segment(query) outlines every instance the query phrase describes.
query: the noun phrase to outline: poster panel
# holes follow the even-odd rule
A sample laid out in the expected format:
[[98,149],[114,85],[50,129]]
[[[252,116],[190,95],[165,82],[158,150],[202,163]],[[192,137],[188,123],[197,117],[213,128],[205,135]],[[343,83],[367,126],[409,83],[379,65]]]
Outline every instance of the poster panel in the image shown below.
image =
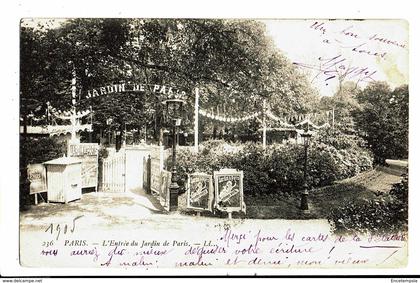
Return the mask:
[[222,170],[214,172],[215,188],[215,195],[216,199],[215,204],[217,209],[223,211],[229,212],[238,211],[244,211],[243,190],[243,172],[235,169],[222,169]]
[[201,173],[196,173],[188,175],[187,190],[187,206],[188,208],[200,211],[201,210],[212,210],[213,192],[212,176],[207,174]]
[[29,164],[27,167],[27,172],[28,180],[30,181],[29,194],[41,193],[47,191],[46,180],[46,170],[44,165],[42,164]]
[[69,144],[68,151],[68,157],[76,157],[82,160],[82,188],[86,188],[93,187],[97,188],[98,182],[98,152],[99,148],[98,144],[94,143],[76,143],[72,144]]

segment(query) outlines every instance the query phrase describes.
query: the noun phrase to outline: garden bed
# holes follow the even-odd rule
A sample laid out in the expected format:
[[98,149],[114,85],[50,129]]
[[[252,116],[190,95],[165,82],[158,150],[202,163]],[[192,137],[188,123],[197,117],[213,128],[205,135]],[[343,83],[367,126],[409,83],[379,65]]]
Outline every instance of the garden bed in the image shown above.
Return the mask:
[[[350,179],[343,180],[333,185],[310,190],[308,199],[310,208],[308,212],[304,212],[299,208],[300,202],[300,191],[296,191],[288,193],[277,193],[253,195],[245,195],[244,201],[247,207],[247,212],[244,218],[263,219],[326,219],[332,210],[346,203],[360,203],[371,200],[379,200],[383,197],[383,193],[388,191],[392,188],[392,184],[399,183],[400,177],[381,171],[379,167],[362,173]],[[194,212],[188,212],[186,205],[186,193],[180,195],[179,200],[179,204],[180,210],[187,214],[194,214]],[[201,215],[213,217],[220,216],[213,213],[204,213]]]
[[[245,218],[258,219],[325,219],[334,207],[335,208],[346,202],[360,202],[377,198],[375,192],[359,184],[349,183],[345,184],[338,184],[331,186],[315,189],[310,191],[308,199],[310,208],[308,212],[304,212],[299,208],[300,202],[300,192],[288,193],[278,193],[257,195],[253,196],[249,195],[245,195],[244,200],[246,204],[246,213]],[[186,193],[179,195],[179,210],[185,214],[196,214],[186,207]],[[215,213],[205,212],[201,215],[212,217],[222,217],[227,216],[222,213]],[[233,217],[240,217],[234,214]]]
[[357,202],[377,198],[374,192],[361,185],[352,183],[346,184],[338,184],[309,191],[308,199],[309,203],[309,212],[304,212],[299,208],[300,202],[300,193],[286,194],[270,194],[258,196],[246,196],[245,201],[247,204],[247,218],[254,218],[271,219],[275,218],[288,219],[317,219],[326,218],[333,208],[335,208],[346,202]]

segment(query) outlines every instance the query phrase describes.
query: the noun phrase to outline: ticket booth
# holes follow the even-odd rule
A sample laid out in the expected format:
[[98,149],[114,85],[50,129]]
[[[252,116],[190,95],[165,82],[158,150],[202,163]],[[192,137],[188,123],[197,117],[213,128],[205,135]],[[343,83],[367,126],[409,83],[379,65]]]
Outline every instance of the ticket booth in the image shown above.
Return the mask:
[[81,160],[77,158],[71,157],[63,157],[43,163],[46,167],[47,175],[47,194],[49,202],[57,202],[66,203],[75,200],[80,199],[82,194],[81,164]]

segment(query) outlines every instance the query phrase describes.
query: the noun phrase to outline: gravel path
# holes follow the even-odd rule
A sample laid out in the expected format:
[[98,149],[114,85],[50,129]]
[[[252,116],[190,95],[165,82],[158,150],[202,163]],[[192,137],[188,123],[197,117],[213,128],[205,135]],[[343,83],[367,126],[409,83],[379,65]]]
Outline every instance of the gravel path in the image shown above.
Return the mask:
[[364,172],[358,175],[351,178],[340,181],[339,183],[353,183],[360,184],[364,186],[368,189],[374,191],[388,192],[392,188],[392,184],[399,183],[401,178],[398,174],[392,174],[384,167],[379,166],[374,169]]

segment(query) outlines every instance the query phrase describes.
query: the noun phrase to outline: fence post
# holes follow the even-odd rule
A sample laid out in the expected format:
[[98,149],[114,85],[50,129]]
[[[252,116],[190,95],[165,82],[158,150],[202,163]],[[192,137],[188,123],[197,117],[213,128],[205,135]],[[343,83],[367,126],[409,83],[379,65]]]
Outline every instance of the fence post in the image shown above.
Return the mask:
[[143,188],[147,194],[148,189],[147,188],[147,160],[145,156],[143,156],[142,161],[143,166],[141,167],[143,171],[142,173],[143,177]]
[[97,191],[103,191],[103,181],[104,183],[103,176],[103,159],[101,158],[99,158],[98,163],[98,180]]
[[146,193],[149,194],[151,194],[151,157],[149,153],[147,160],[146,166],[147,170],[147,177],[146,175],[147,181],[147,189]]

